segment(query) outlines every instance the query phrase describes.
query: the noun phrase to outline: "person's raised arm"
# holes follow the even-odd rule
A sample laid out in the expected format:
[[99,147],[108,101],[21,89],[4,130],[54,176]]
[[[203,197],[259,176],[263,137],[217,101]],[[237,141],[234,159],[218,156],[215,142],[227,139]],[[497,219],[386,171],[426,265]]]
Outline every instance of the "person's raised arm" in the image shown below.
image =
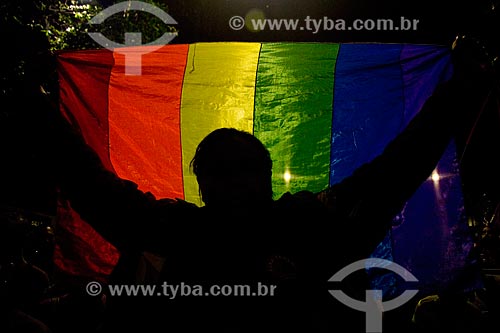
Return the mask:
[[479,71],[471,73],[456,72],[452,79],[439,86],[424,104],[421,110],[398,136],[390,142],[381,155],[356,170],[353,174],[334,186],[318,194],[318,198],[337,216],[343,217],[337,227],[353,231],[363,239],[367,249],[373,249],[383,238],[388,230],[393,217],[401,211],[405,204],[419,187],[431,174],[454,136],[470,131],[492,87],[490,74]]
[[171,221],[178,221],[177,216],[190,206],[176,200],[164,199],[158,200],[150,193],[145,193],[138,189],[137,184],[120,178],[112,172],[106,169],[93,149],[87,145],[78,131],[57,110],[53,110],[53,128],[55,140],[55,167],[57,171],[57,183],[63,198],[68,199],[73,209],[98,232],[119,249],[125,247],[129,249],[136,248],[153,250],[157,247],[154,235],[160,234],[166,226],[165,215]]

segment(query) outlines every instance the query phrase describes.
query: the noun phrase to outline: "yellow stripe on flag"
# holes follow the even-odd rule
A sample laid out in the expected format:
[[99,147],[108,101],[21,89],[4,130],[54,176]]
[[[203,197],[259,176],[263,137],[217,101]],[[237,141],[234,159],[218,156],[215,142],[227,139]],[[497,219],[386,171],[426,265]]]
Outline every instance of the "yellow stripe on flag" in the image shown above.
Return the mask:
[[184,78],[181,103],[181,131],[184,189],[185,200],[203,205],[199,194],[196,178],[190,169],[190,162],[200,141],[213,130],[223,127],[232,127],[252,133],[253,124],[255,81],[261,43],[231,42],[221,42],[219,43],[198,43],[190,45]]

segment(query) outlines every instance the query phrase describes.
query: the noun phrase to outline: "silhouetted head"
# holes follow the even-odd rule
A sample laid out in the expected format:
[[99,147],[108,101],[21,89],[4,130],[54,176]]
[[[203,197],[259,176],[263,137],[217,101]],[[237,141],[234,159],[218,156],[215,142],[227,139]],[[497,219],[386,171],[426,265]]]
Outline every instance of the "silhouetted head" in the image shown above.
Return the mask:
[[269,152],[261,142],[250,133],[232,128],[220,128],[210,133],[201,141],[191,162],[192,169],[197,178],[203,202],[208,206],[225,205],[244,205],[272,200],[272,162]]

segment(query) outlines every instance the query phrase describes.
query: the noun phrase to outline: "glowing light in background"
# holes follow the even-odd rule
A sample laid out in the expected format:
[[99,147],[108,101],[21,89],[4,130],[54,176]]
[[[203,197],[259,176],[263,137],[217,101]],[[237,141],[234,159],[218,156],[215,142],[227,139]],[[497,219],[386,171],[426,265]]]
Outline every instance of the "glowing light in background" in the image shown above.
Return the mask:
[[435,168],[431,175],[431,178],[434,183],[438,183],[441,178],[441,177],[438,172]]
[[283,177],[287,185],[288,183],[289,185],[289,183],[291,179],[291,175],[289,171],[290,170],[286,170],[284,173]]

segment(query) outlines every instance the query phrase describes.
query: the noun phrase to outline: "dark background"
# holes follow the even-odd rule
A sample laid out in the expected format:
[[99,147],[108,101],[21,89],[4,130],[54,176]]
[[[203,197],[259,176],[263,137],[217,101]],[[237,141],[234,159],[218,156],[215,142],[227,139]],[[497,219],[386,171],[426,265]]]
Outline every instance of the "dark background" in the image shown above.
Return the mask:
[[[218,0],[208,1],[194,0],[180,1],[164,0],[168,7],[169,14],[178,22],[179,34],[172,43],[186,43],[210,41],[251,41],[264,42],[268,41],[335,42],[379,42],[451,44],[456,34],[470,34],[479,35],[484,39],[493,38],[491,29],[500,27],[491,18],[493,13],[492,6],[498,0],[482,0],[459,2],[448,0],[421,0],[417,1],[385,0],[336,0],[332,1],[322,0],[279,0],[275,1],[251,0]],[[238,31],[231,30],[228,25],[228,20],[233,16],[238,15],[244,17],[253,7],[265,12],[266,18],[285,19],[303,19],[307,16],[318,20],[326,16],[332,19],[342,19],[349,21],[356,19],[367,19],[390,18],[399,22],[401,16],[419,20],[417,31],[321,31],[314,35],[311,31],[288,31],[284,30],[252,32],[244,28]]]

